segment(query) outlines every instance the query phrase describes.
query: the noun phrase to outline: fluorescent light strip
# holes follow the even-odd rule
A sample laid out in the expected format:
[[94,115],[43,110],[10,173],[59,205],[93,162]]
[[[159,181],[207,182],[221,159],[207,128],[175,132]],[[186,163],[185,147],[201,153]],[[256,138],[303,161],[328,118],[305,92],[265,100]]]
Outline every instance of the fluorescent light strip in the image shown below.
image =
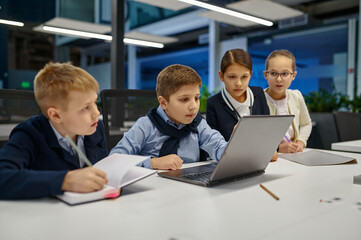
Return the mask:
[[[111,35],[99,34],[81,31],[62,28],[46,26],[43,26],[43,30],[55,33],[63,34],[68,35],[81,37],[92,38],[100,39],[108,41],[112,41],[112,37]],[[124,43],[129,44],[141,46],[152,47],[159,48],[163,48],[165,44],[153,42],[141,40],[132,39],[128,38],[124,38],[123,41]]]
[[16,26],[23,27],[24,25],[25,24],[21,22],[8,20],[0,19],[0,24],[4,24]]
[[246,20],[254,22],[260,24],[268,26],[272,26],[273,24],[271,21],[265,20],[261,18],[255,17],[245,14],[239,12],[224,8],[213,5],[206,3],[194,0],[177,0],[179,1],[193,5],[204,8],[210,10],[218,12],[232,16]]
[[59,33],[76,36],[89,38],[93,38],[105,40],[110,41],[112,40],[112,36],[109,35],[99,34],[87,32],[75,30],[61,28],[48,26],[43,26],[43,30],[46,31],[52,32]]
[[164,44],[160,43],[146,41],[133,39],[127,38],[125,38],[123,39],[124,43],[128,44],[144,46],[151,47],[159,48],[163,48],[164,46]]

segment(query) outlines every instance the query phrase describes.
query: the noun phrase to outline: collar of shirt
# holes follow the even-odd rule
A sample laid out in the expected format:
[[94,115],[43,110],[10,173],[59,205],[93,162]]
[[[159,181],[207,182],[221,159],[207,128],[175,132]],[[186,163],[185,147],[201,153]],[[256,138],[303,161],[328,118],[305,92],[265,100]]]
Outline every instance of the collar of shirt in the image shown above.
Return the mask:
[[222,93],[222,96],[229,108],[233,110],[233,107],[234,107],[236,111],[241,115],[239,116],[250,115],[250,111],[249,108],[251,104],[251,97],[253,103],[253,94],[250,88],[248,87],[246,91],[246,100],[242,103],[239,102],[231,96],[231,95],[224,87],[224,92],[226,96],[233,106],[231,106],[227,100],[226,100],[224,95]]
[[[55,128],[49,120],[49,123],[53,130],[57,138],[59,145],[64,149],[70,153],[73,154],[73,152],[67,139],[60,134]],[[84,142],[84,136],[82,135],[78,135],[77,138],[76,143],[79,148],[80,148],[83,153],[85,153]]]
[[185,124],[182,123],[178,125],[178,124],[169,119],[169,118],[165,112],[162,108],[160,105],[157,109],[157,112],[166,123],[178,129],[184,128]]
[[278,100],[273,99],[267,92],[268,91],[264,91],[266,96],[269,101],[277,106],[281,106],[286,104],[287,106],[288,98],[288,93],[286,90],[286,97],[284,99]]
[[[284,99],[278,100],[274,100],[265,90],[265,95],[266,97],[271,103],[275,105],[276,109],[276,115],[287,115],[289,114],[288,105],[288,93],[286,90],[286,96]],[[288,129],[285,135],[288,139],[292,139],[294,136],[294,134],[293,125],[291,124]],[[286,138],[283,138],[282,143],[286,143],[288,142]]]

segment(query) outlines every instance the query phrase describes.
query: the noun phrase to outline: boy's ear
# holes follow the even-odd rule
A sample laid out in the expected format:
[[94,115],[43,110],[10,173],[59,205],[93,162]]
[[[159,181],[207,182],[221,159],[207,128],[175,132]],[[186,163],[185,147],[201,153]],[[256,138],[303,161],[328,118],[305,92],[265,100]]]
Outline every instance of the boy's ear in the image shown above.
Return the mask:
[[49,107],[47,111],[47,114],[49,118],[52,122],[59,123],[61,122],[61,118],[59,112],[59,110],[57,108],[53,107]]
[[220,71],[218,72],[220,80],[223,82],[224,82],[224,77],[222,72]]
[[160,96],[158,97],[158,101],[163,110],[166,110],[167,106],[167,101],[164,97]]
[[297,71],[294,71],[292,81],[294,80],[297,74]]

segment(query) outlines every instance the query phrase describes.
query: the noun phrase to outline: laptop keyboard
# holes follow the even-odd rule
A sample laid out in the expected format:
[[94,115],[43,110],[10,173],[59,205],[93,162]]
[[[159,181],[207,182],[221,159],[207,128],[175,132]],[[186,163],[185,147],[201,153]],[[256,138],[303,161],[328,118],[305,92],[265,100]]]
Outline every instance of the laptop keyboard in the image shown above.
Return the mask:
[[209,180],[209,179],[211,176],[213,172],[213,171],[209,172],[204,172],[193,174],[183,175],[182,178],[193,180]]

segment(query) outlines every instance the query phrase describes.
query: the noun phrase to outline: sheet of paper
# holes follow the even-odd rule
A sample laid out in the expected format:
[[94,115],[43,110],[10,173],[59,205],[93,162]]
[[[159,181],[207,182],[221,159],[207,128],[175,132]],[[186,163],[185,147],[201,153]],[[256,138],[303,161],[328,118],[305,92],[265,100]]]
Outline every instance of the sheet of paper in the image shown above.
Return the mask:
[[107,173],[108,181],[109,179],[108,185],[118,188],[122,185],[122,179],[128,171],[129,170],[136,165],[141,162],[146,160],[150,157],[148,156],[129,155],[123,154],[119,154],[115,153],[105,158],[93,165],[93,167],[100,169]]
[[122,179],[121,185],[119,187],[121,188],[138,181],[144,178],[156,173],[157,171],[141,167],[135,166],[129,169],[129,170]]
[[310,151],[306,151],[297,153],[289,153],[285,154],[283,153],[279,154],[279,157],[285,159],[299,163],[305,165],[312,166],[331,165],[349,163],[357,163],[356,159],[354,158],[347,157],[336,154],[324,152],[316,150],[308,150]]

